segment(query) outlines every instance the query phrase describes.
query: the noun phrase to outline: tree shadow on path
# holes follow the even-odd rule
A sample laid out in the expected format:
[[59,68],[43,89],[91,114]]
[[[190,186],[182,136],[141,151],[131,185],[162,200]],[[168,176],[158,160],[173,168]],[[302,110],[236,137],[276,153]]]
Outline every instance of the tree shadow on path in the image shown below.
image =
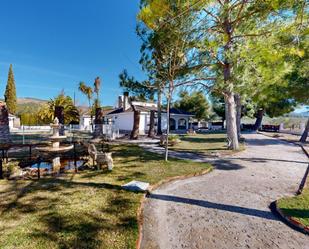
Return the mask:
[[249,208],[224,204],[217,203],[211,202],[204,200],[199,200],[181,197],[175,196],[165,195],[155,194],[151,194],[146,197],[148,198],[155,199],[172,202],[181,203],[197,206],[225,211],[235,213],[266,219],[271,220],[278,220],[272,213],[271,211],[267,211]]

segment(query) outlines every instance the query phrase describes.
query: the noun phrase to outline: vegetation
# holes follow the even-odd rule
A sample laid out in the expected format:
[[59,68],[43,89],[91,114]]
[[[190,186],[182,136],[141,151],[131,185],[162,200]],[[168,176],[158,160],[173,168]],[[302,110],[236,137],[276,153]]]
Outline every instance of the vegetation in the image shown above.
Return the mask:
[[166,163],[161,156],[144,151],[137,146],[118,146],[113,148],[115,166],[112,172],[100,171],[86,171],[75,174],[68,173],[58,178],[46,178],[39,181],[0,181],[0,211],[1,215],[0,226],[0,248],[7,248],[135,248],[138,235],[138,228],[137,211],[140,205],[142,194],[129,192],[122,189],[121,185],[132,180],[146,181],[154,184],[168,177],[190,174],[202,171],[209,168],[209,164],[184,161],[173,159]]
[[7,83],[5,92],[4,96],[5,100],[9,113],[14,114],[16,113],[17,105],[16,87],[15,84],[14,75],[12,65],[11,63],[9,70]]
[[[257,96],[264,96],[258,103],[270,103],[269,107],[278,106],[277,110],[281,108],[285,111],[293,99],[287,101],[285,87],[283,79],[295,61],[291,54],[302,57],[302,50],[295,41],[296,37],[302,42],[306,37],[298,34],[306,34],[307,10],[305,1],[218,1],[175,1],[141,0],[141,10],[138,16],[142,23],[139,34],[143,37],[143,43],[142,50],[149,74],[165,83],[165,87],[168,89],[167,100],[168,104],[175,87],[182,85],[191,86],[201,85],[208,90],[216,93],[224,98],[226,113],[227,133],[230,149],[238,149],[238,141],[242,102],[248,98],[252,99]],[[289,39],[284,34],[291,34]],[[279,94],[262,94],[266,92]]]
[[[199,153],[208,155],[215,152],[217,153],[224,154],[228,154],[229,151],[227,145],[227,137],[225,133],[221,132],[209,132],[211,133],[203,134],[199,134],[189,135],[180,136],[180,141],[182,141],[171,148],[178,151],[188,152]],[[240,149],[243,149],[243,145],[241,143]]]
[[88,100],[89,110],[91,110],[91,102],[93,95],[93,91],[91,87],[86,85],[84,82],[80,82],[78,88],[78,90],[86,96]]
[[289,197],[280,199],[278,202],[278,206],[285,215],[291,217],[295,219],[304,225],[309,227],[309,188],[305,188],[301,194],[294,197]]
[[[89,106],[89,110],[91,113],[92,116],[96,111],[96,109],[101,107],[100,100],[100,95],[101,81],[99,77],[96,77],[94,81],[93,88],[90,86],[86,85],[86,83],[82,81],[80,82],[78,86],[78,90],[82,93],[87,97]],[[96,93],[96,98],[93,98],[93,93]],[[92,100],[93,102],[93,103],[91,102]]]
[[56,105],[57,106],[62,106],[64,109],[64,115],[65,121],[64,119],[65,124],[76,123],[80,122],[79,121],[79,112],[77,108],[74,104],[72,99],[70,96],[66,96],[63,92],[56,97],[47,102],[39,111],[38,116],[40,120],[46,124],[52,122],[54,118],[54,113]]
[[182,91],[181,93],[180,91],[180,98],[179,100],[175,102],[174,107],[178,108],[185,111],[195,114],[195,118],[199,120],[208,120],[210,116],[210,106],[205,96],[202,91],[195,91],[191,93],[190,93],[186,91]]
[[38,113],[40,109],[44,104],[43,102],[41,103],[29,102],[31,103],[18,103],[17,106],[16,115],[20,117],[22,126],[23,125],[38,125],[42,123],[38,116]]

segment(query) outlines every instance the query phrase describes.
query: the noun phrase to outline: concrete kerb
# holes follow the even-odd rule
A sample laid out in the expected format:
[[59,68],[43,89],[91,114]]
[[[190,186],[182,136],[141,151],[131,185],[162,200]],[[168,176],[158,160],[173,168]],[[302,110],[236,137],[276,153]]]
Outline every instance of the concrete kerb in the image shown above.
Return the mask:
[[177,180],[181,180],[193,177],[204,175],[212,171],[213,169],[213,167],[209,167],[209,168],[200,172],[185,175],[181,176],[176,176],[165,179],[155,184],[150,186],[145,194],[143,194],[142,199],[141,199],[139,208],[137,212],[138,222],[138,238],[136,244],[136,248],[139,249],[140,249],[142,239],[143,231],[143,213],[145,201],[147,196],[151,194],[151,192],[163,185]]

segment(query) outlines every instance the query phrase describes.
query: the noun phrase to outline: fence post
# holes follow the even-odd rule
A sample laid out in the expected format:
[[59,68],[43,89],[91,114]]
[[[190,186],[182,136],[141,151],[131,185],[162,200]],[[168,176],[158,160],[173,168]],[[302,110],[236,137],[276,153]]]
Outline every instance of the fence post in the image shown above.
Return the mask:
[[3,166],[2,159],[0,159],[0,179],[3,179]]
[[22,137],[23,141],[22,139],[24,145],[25,143],[24,130],[24,125],[22,125]]
[[29,157],[31,161],[32,158],[32,145],[29,145]]
[[39,180],[40,178],[40,171],[41,157],[38,157],[37,164],[37,174]]
[[77,173],[77,166],[76,151],[76,142],[74,141],[73,145],[74,159],[74,163],[75,173]]

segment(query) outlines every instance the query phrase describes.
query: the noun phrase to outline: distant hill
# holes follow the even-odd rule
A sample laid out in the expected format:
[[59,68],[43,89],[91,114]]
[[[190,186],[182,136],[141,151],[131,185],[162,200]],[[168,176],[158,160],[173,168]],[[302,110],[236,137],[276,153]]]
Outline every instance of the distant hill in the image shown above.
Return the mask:
[[28,104],[30,103],[43,104],[47,102],[47,100],[37,99],[39,98],[22,97],[24,98],[18,98],[17,101],[18,104]]
[[[47,102],[47,100],[40,99],[36,98],[24,97],[20,98],[18,98],[17,101],[18,104],[22,104],[35,103],[39,104],[42,103],[42,104]],[[5,100],[0,98],[0,101],[4,101]]]

